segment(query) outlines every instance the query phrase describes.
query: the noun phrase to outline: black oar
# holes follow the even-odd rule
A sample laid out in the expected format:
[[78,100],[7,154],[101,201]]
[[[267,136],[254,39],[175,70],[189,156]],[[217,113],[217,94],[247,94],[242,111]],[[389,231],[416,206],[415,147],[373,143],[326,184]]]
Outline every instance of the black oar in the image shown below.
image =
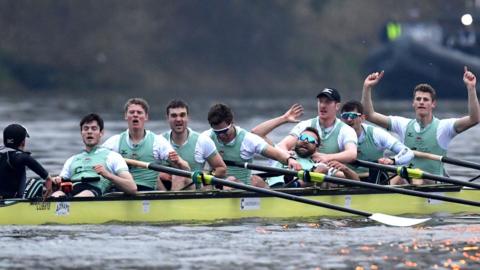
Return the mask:
[[480,164],[473,162],[470,161],[453,158],[438,155],[434,154],[417,151],[413,151],[416,157],[433,160],[439,161],[445,163],[461,166],[474,169],[480,170]]
[[357,165],[370,168],[376,168],[382,170],[396,173],[403,177],[407,176],[411,178],[422,179],[428,179],[446,183],[455,184],[455,185],[471,187],[476,189],[480,189],[480,184],[473,183],[465,181],[453,179],[448,177],[432,174],[423,171],[417,168],[411,168],[399,166],[399,167],[388,165],[380,164],[372,162],[360,160],[356,160],[353,164]]
[[258,193],[281,198],[298,202],[335,210],[365,217],[387,225],[396,226],[411,226],[419,224],[429,220],[431,218],[419,219],[407,218],[388,215],[380,213],[371,213],[363,211],[341,207],[339,206],[321,202],[290,194],[267,189],[252,186],[225,180],[209,175],[201,175],[197,172],[192,172],[165,166],[153,163],[142,162],[137,160],[125,159],[128,164],[134,166],[181,176],[192,178],[193,181],[200,181],[204,180],[207,184],[219,184],[230,187]]
[[385,191],[426,198],[474,206],[480,206],[480,202],[473,201],[455,198],[424,192],[411,190],[389,186],[380,185],[371,183],[330,176],[320,173],[304,171],[295,171],[279,168],[246,163],[235,162],[229,161],[225,161],[226,164],[230,166],[235,166],[249,169],[270,172],[281,173],[285,175],[291,175],[307,181],[323,183],[323,181],[337,184],[362,187]]

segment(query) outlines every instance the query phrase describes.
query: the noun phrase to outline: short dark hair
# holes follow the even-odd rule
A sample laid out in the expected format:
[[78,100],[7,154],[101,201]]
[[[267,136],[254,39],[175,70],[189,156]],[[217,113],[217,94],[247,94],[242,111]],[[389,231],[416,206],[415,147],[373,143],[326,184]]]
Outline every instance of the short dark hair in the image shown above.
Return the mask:
[[318,138],[317,142],[317,146],[319,146],[321,143],[321,138],[317,129],[313,127],[306,127],[302,132],[302,133],[306,131],[308,131],[314,133],[317,137]]
[[168,104],[166,108],[166,113],[168,117],[169,113],[169,110],[175,108],[185,108],[187,112],[188,115],[189,111],[189,108],[187,103],[182,100],[178,99],[172,99]]
[[421,92],[431,93],[430,94],[433,102],[434,101],[435,101],[437,97],[436,96],[436,92],[434,88],[430,85],[425,83],[421,84],[416,85],[413,91],[413,97],[415,97],[416,92],[420,91]]
[[362,114],[364,113],[364,109],[362,103],[359,103],[361,102],[354,100],[352,100],[347,102],[342,106],[341,111],[342,112],[348,112],[356,110],[357,112]]
[[149,112],[149,107],[148,103],[145,99],[141,98],[131,98],[125,103],[124,108],[124,110],[125,114],[128,110],[128,107],[133,104],[138,105],[140,105],[144,110],[147,115]]
[[231,124],[233,121],[233,113],[231,109],[226,105],[221,103],[217,103],[219,104],[214,104],[210,109],[208,113],[208,121],[210,125],[217,125],[224,121],[228,124]]
[[103,131],[104,127],[104,123],[103,119],[97,114],[95,113],[91,113],[86,115],[81,119],[80,124],[80,129],[82,129],[83,125],[91,122],[96,121],[100,128],[100,131]]

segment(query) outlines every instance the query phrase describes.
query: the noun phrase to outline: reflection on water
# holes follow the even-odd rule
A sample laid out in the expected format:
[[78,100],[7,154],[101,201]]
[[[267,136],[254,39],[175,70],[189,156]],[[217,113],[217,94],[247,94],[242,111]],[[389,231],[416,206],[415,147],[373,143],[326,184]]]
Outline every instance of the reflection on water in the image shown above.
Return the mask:
[[467,223],[456,220],[449,224],[448,220],[433,222],[429,227],[401,228],[380,226],[358,220],[317,220],[306,223],[301,221],[266,223],[261,221],[226,224],[211,226],[139,226],[118,225],[84,226],[11,226],[3,228],[0,232],[0,268],[61,268],[78,269],[82,268],[113,269],[149,269],[153,268],[182,269],[202,268],[213,269],[389,269],[397,268],[432,269],[476,269],[480,268],[479,237],[480,229],[478,217],[473,217]]
[[[204,225],[131,226],[127,225],[79,226],[2,226],[0,233],[0,268],[16,269],[33,268],[60,269],[64,268],[73,269],[87,268],[98,269],[150,269],[154,268],[171,269],[235,269],[406,269],[479,269],[480,253],[479,249],[480,221],[478,217],[463,218],[455,217],[434,220],[425,227],[407,228],[386,227],[359,219],[345,220],[277,221],[252,221],[228,224]],[[82,148],[78,124],[80,117],[91,111],[99,112],[106,120],[106,137],[124,130],[126,126],[122,116],[123,99],[101,100],[94,103],[76,99],[60,100],[56,99],[15,102],[0,99],[0,127],[14,121],[22,123],[28,128],[31,137],[28,141],[27,147],[52,174],[59,173],[64,161]],[[265,120],[283,113],[294,102],[288,99],[250,100],[237,99],[226,102],[234,108],[237,124],[248,129]],[[454,139],[449,150],[449,156],[480,162],[480,146],[476,134],[480,131],[477,126]],[[191,126],[199,131],[207,129],[206,114],[213,101],[205,100],[190,101],[192,116]],[[153,109],[148,128],[158,133],[167,130],[163,109],[166,102],[159,104],[151,104]],[[376,110],[411,116],[410,104],[379,103]],[[465,113],[465,103],[457,106],[449,104],[448,109],[439,113],[439,117],[455,117]],[[476,176],[479,172],[453,166],[447,166],[449,172],[455,177]],[[315,101],[311,99],[297,100],[306,107],[304,119],[312,117],[316,114]],[[279,141],[293,125],[286,125],[271,133],[272,141]]]

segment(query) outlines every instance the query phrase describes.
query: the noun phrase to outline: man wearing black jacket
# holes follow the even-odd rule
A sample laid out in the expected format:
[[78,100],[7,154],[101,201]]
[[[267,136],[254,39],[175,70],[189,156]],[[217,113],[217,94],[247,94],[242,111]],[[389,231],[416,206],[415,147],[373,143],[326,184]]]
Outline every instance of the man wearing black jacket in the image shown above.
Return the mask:
[[3,137],[4,145],[0,149],[0,199],[11,198],[22,198],[26,187],[26,166],[47,182],[46,187],[51,188],[51,179],[47,171],[35,159],[31,157],[30,153],[24,151],[26,139],[29,135],[24,127],[18,124],[11,124],[3,130]]

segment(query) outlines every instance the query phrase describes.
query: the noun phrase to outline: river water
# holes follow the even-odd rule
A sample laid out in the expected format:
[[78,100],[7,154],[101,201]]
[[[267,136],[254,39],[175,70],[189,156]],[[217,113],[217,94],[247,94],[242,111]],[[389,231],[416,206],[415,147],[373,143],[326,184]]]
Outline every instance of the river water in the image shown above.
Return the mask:
[[[142,225],[26,226],[2,226],[0,232],[0,269],[38,268],[43,269],[278,269],[480,269],[480,216],[448,216],[436,217],[425,225],[412,228],[389,227],[359,219],[267,220],[248,220],[237,222],[219,222],[214,224]],[[0,99],[0,128],[11,122],[18,122],[26,126],[31,136],[27,143],[27,148],[53,175],[60,172],[64,160],[82,149],[78,123],[83,114],[93,111],[100,113],[106,120],[106,138],[125,129],[126,125],[122,116],[123,98],[119,97],[114,99],[93,101],[81,98],[71,99],[50,99],[36,98],[26,101]],[[237,124],[248,129],[260,122],[283,113],[293,101],[289,99],[237,99],[224,101],[233,107]],[[477,154],[480,150],[477,134],[480,130],[478,125],[454,139],[448,152],[449,156],[480,162]],[[198,99],[190,102],[192,118],[190,126],[198,131],[207,129],[206,114],[213,100]],[[156,132],[167,131],[163,108],[168,101],[150,101],[152,108],[148,128]],[[377,111],[412,116],[410,104],[404,103],[378,102]],[[441,118],[465,115],[466,103],[445,103],[437,115]],[[452,177],[465,179],[477,176],[479,172],[453,166],[446,166]],[[294,100],[305,106],[305,119],[315,116],[315,101],[311,99]],[[271,138],[277,142],[293,125],[286,125],[273,132]]]

